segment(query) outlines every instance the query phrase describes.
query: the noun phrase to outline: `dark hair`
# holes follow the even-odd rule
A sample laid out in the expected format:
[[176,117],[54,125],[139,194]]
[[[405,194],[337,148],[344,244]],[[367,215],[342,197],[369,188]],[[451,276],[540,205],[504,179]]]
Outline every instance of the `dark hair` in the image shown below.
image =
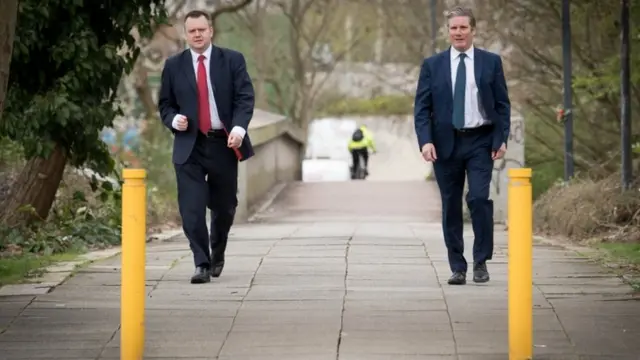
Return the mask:
[[187,19],[190,18],[197,18],[204,17],[208,20],[206,21],[210,21],[210,17],[209,13],[206,12],[201,10],[191,10],[193,11],[189,11],[185,16],[184,19],[185,23]]

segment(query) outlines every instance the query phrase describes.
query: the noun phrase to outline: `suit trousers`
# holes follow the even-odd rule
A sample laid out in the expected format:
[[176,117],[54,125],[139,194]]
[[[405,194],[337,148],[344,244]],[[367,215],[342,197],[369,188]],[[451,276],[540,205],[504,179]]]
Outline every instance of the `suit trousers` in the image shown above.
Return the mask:
[[[211,268],[212,264],[223,262],[229,232],[233,223],[238,202],[237,193],[238,162],[233,150],[227,147],[227,138],[222,130],[211,130],[207,136],[199,132],[193,149],[187,161],[183,164],[175,164],[177,183],[179,211],[182,219],[184,232],[189,241],[193,256],[195,266]],[[206,219],[206,208],[211,210],[210,234],[207,228]]]
[[465,182],[465,174],[468,182],[468,192],[465,200],[470,214],[474,236],[473,251],[473,258],[476,263],[491,260],[493,251],[493,201],[489,199],[490,189],[493,167],[493,161],[491,157],[492,145],[491,126],[485,126],[468,132],[460,132],[456,130],[454,147],[451,156],[445,159],[438,158],[434,163],[434,171],[436,180],[440,190],[442,206],[442,225],[444,238],[448,253],[449,264],[452,272],[460,271],[466,273],[467,269],[467,262],[464,256],[462,198]]

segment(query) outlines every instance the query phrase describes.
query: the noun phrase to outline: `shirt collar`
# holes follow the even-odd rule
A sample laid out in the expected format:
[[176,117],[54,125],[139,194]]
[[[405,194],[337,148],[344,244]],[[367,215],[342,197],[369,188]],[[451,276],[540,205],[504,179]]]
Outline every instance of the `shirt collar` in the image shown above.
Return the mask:
[[[207,49],[206,49],[202,55],[206,56],[205,57],[205,59],[210,60],[212,51],[212,47],[211,43]],[[194,62],[197,62],[200,55],[201,54],[196,53],[193,49],[190,49],[191,55]]]
[[[461,52],[456,49],[452,46],[451,45],[450,51],[451,55],[451,59],[457,59],[461,53]],[[474,47],[472,44],[471,47],[464,52],[470,60],[473,60],[474,54]]]

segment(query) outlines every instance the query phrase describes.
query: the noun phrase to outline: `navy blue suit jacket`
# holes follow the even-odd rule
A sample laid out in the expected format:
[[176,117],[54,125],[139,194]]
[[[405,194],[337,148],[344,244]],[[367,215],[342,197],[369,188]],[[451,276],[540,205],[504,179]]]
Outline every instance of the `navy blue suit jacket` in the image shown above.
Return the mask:
[[[198,104],[197,85],[192,60],[191,51],[188,49],[167,59],[162,72],[158,103],[161,120],[174,134],[173,162],[178,165],[186,162],[192,152],[199,129],[198,124]],[[254,89],[246,68],[246,62],[244,56],[236,51],[212,45],[210,64],[210,79],[219,116],[225,128],[229,131],[235,126],[239,126],[247,130],[253,115],[255,101],[254,96]],[[254,156],[253,148],[247,131],[244,137],[240,150],[241,155],[240,162]],[[181,114],[187,117],[189,125],[186,131],[177,131],[172,126],[173,117],[177,114]]]
[[[454,130],[452,122],[453,102],[453,95],[451,77],[451,72],[450,49],[425,59],[422,64],[416,91],[414,110],[415,128],[420,149],[427,143],[434,144],[438,158],[447,159],[451,154],[454,147]],[[492,147],[494,151],[499,149],[503,143],[506,145],[509,137],[511,118],[510,102],[501,59],[499,55],[474,47],[474,66],[475,78],[481,103],[488,118],[494,125],[492,136]]]

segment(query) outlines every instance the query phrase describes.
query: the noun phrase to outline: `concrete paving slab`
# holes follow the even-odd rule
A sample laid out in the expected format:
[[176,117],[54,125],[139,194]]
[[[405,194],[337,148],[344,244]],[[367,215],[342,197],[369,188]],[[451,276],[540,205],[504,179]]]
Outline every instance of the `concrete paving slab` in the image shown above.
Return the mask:
[[256,275],[256,277],[264,275],[276,275],[287,274],[291,276],[340,276],[344,279],[344,275],[346,264],[340,265],[319,266],[306,264],[288,264],[284,265],[271,263],[264,263],[260,268]]
[[431,261],[425,257],[407,257],[409,256],[401,257],[377,256],[372,256],[368,254],[363,254],[359,255],[349,255],[349,264],[361,264],[384,265],[390,265],[397,264],[401,265],[408,264],[408,265],[415,264],[430,265]]
[[35,308],[56,309],[60,308],[75,309],[112,309],[119,310],[121,305],[119,297],[113,296],[111,298],[93,299],[86,300],[80,299],[73,299],[60,297],[54,298],[46,298],[34,300],[29,306],[31,308]]
[[[157,342],[151,339],[145,343],[144,353],[146,358],[175,359],[190,359],[199,357],[205,355],[205,358],[210,359],[214,358],[222,345],[221,341],[210,340],[203,333],[202,338],[193,341],[183,342],[170,341],[172,342],[163,341]],[[110,358],[120,359],[120,350],[119,346],[114,345],[112,346],[107,346],[102,353],[99,359]]]
[[391,331],[433,332],[437,331],[452,334],[451,326],[451,322],[446,311],[440,311],[436,310],[430,311],[404,311],[399,310],[383,312],[379,315],[363,317],[362,313],[351,311],[345,311],[343,318],[343,331],[348,333],[356,331],[364,331],[379,330],[383,329]]
[[11,324],[19,313],[18,313],[7,316],[0,316],[0,333],[6,331]]
[[258,357],[261,359],[266,358],[281,358],[285,356],[291,359],[306,359],[311,356],[325,356],[335,358],[335,350],[328,350],[323,346],[298,346],[294,344],[281,347],[254,347],[246,346],[242,348],[227,350],[223,348],[218,358],[229,359],[236,359],[245,357],[249,357],[253,358]]
[[30,300],[28,301],[19,301],[11,302],[7,301],[0,303],[0,318],[5,317],[11,317],[16,316],[22,312],[32,301]]
[[299,266],[303,267],[310,266],[316,267],[320,269],[324,268],[329,269],[341,269],[346,267],[345,255],[341,257],[335,258],[336,257],[324,258],[293,258],[289,257],[285,258],[271,257],[265,257],[261,263],[261,269],[270,265],[279,266],[289,266]]
[[0,348],[4,348],[4,343],[9,342],[24,342],[31,343],[35,341],[40,341],[34,339],[47,339],[47,341],[62,342],[68,341],[71,338],[75,338],[89,341],[102,342],[110,338],[113,334],[115,329],[108,329],[105,327],[89,329],[83,327],[67,326],[62,329],[60,327],[52,328],[37,329],[29,328],[17,328],[6,331],[0,338]]
[[420,277],[433,278],[433,269],[431,263],[423,264],[404,263],[398,264],[391,263],[383,264],[377,264],[355,263],[351,262],[353,256],[349,256],[349,262],[348,277],[351,278],[365,277],[374,278],[389,278]]
[[340,354],[345,354],[408,355],[418,354],[429,355],[451,355],[455,354],[456,350],[455,340],[450,332],[436,330],[432,331],[408,330],[389,329],[388,331],[372,331],[368,330],[352,331],[344,331],[339,350]]
[[389,312],[398,311],[407,312],[432,311],[436,310],[447,311],[447,303],[439,299],[435,300],[407,300],[387,301],[383,299],[379,300],[355,300],[347,298],[344,303],[344,308],[346,312],[353,313],[363,316],[370,316],[385,315]]
[[459,359],[454,355],[433,355],[399,354],[340,354],[339,360],[454,360]]
[[292,249],[274,248],[268,255],[275,258],[283,257],[300,259],[303,258],[327,258],[331,257],[338,258],[345,258],[345,249],[325,249],[312,251],[302,248],[296,249]]
[[249,309],[243,308],[237,314],[234,321],[234,325],[268,323],[275,322],[285,324],[308,324],[327,323],[329,324],[340,323],[342,309],[339,308],[315,310],[313,312],[306,310],[273,310],[266,312],[260,309]]
[[293,331],[288,330],[278,331],[261,331],[231,332],[224,345],[224,349],[226,353],[241,353],[247,351],[247,339],[251,340],[251,349],[259,350],[266,348],[285,348],[293,344],[298,347],[305,348],[331,349],[337,347],[337,341],[334,329],[315,329],[310,326],[305,328],[297,328]]
[[298,287],[284,288],[275,288],[266,286],[256,285],[245,298],[247,300],[269,300],[273,301],[302,300],[329,300],[342,299],[344,295],[344,290],[338,289],[302,289]]
[[[223,355],[218,357],[218,360],[297,360],[301,359],[300,354],[293,354],[287,353],[285,348],[282,353],[267,354],[245,355]],[[304,354],[304,360],[335,360],[336,356],[330,352],[325,354]]]
[[9,296],[36,295],[45,294],[49,292],[52,287],[55,286],[55,283],[37,283],[33,284],[13,284],[5,285],[0,288],[0,297]]
[[377,299],[392,302],[411,300],[418,300],[422,301],[437,300],[443,299],[443,293],[438,289],[413,288],[409,287],[389,287],[385,288],[379,287],[374,288],[366,287],[354,287],[352,286],[347,289],[346,299],[353,300],[366,300]]
[[349,238],[335,237],[327,237],[323,238],[285,238],[279,241],[274,245],[275,247],[294,246],[299,246],[307,248],[311,248],[319,246],[346,246],[349,241]]
[[30,341],[10,341],[1,343],[3,351],[20,350],[28,349],[33,352],[44,352],[54,350],[85,350],[100,351],[104,345],[104,341],[100,340],[74,339],[68,339],[64,341],[57,340],[32,338]]
[[304,281],[306,287],[316,287],[320,288],[335,287],[340,287],[344,285],[344,275],[340,274],[334,275],[287,275],[275,273],[276,274],[257,274],[252,283],[256,286],[264,285],[266,286],[285,285],[290,285],[294,286]]
[[437,286],[437,281],[434,279],[423,279],[419,278],[415,279],[409,278],[405,278],[401,279],[347,279],[347,287],[360,288],[368,287],[381,289],[402,288],[406,288],[416,286],[420,287]]
[[31,349],[25,346],[24,346],[19,349],[2,349],[2,360],[25,360],[38,359],[57,360],[82,359],[82,360],[98,358],[102,350],[100,349],[50,349],[46,350],[38,349]]
[[[363,182],[354,187],[332,184],[340,201],[328,201],[325,186],[296,185],[275,202],[266,223],[237,225],[231,236],[224,275],[200,286],[188,283],[194,267],[184,235],[148,247],[146,270],[147,279],[145,359],[260,359],[351,360],[454,359],[508,359],[507,234],[497,226],[494,260],[488,263],[492,281],[479,285],[472,282],[469,269],[467,286],[448,286],[450,271],[442,235],[437,201],[398,206],[398,199],[428,198],[434,194],[428,183],[405,186]],[[534,249],[534,359],[635,359],[640,352],[640,303],[630,293],[631,289],[609,272],[568,250],[537,243]],[[116,257],[90,264],[50,292],[38,295],[0,297],[0,345],[3,359],[99,359],[119,359],[120,258]],[[464,250],[468,260],[472,261],[470,245]],[[464,235],[469,243],[473,233],[468,228]]]
[[304,300],[282,301],[253,301],[245,300],[242,304],[242,311],[260,311],[264,312],[281,311],[303,311],[312,312],[316,310],[333,310],[340,311],[343,307],[343,299],[338,299],[336,300]]

